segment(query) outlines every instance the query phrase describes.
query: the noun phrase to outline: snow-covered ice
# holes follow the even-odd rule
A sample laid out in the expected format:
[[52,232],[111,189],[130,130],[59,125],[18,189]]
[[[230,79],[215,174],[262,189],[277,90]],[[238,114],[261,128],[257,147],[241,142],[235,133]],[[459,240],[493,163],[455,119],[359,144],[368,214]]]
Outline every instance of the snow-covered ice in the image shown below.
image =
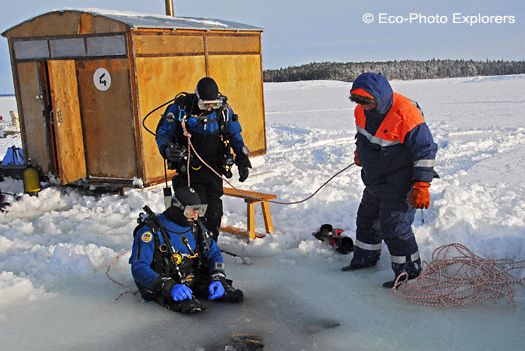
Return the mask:
[[[163,205],[161,188],[131,190],[125,195],[86,196],[70,189],[47,188],[36,197],[24,196],[0,216],[0,342],[2,350],[220,350],[233,332],[253,332],[263,336],[267,350],[521,350],[525,347],[525,293],[523,288],[516,288],[515,306],[507,306],[503,301],[453,309],[413,305],[380,286],[392,276],[386,247],[378,267],[358,272],[340,272],[351,257],[338,254],[311,235],[323,222],[342,228],[354,239],[355,216],[363,188],[357,168],[350,168],[305,204],[287,206],[271,205],[276,233],[249,243],[223,233],[218,242],[223,248],[250,257],[253,264],[245,265],[226,255],[227,273],[245,293],[246,301],[238,306],[207,303],[208,311],[198,316],[180,316],[128,294],[114,302],[121,290],[104,276],[108,265],[119,254],[123,254],[111,271],[113,277],[132,288],[133,282],[127,262],[135,220],[144,204],[159,212]],[[431,184],[432,206],[424,214],[424,224],[418,211],[414,227],[423,260],[430,259],[433,250],[444,243],[460,242],[482,257],[525,259],[525,98],[525,75],[512,76],[444,79],[420,81],[393,81],[395,90],[419,102],[439,147],[436,169],[442,177]],[[333,174],[352,162],[354,145],[353,104],[347,99],[350,83],[328,81],[265,84],[268,151],[241,188],[278,194],[281,201],[294,201],[307,197]],[[242,226],[245,222],[245,204],[239,199],[225,197],[224,224]],[[22,192],[22,183],[16,180],[6,179],[0,185],[2,191]],[[15,105],[13,97],[0,97],[0,114],[6,116]],[[20,145],[19,137],[0,139],[0,153],[13,144]],[[257,225],[262,232],[262,215],[258,212]]]

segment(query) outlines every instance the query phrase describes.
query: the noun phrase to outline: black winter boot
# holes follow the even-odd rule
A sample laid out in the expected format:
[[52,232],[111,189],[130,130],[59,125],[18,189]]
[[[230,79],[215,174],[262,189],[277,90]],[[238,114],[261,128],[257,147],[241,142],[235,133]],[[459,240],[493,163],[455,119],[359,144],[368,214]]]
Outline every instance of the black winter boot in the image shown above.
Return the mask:
[[342,271],[353,271],[365,268],[374,267],[379,259],[381,251],[379,250],[364,250],[356,246],[355,245],[353,257],[350,264],[342,268]]
[[399,280],[397,286],[394,288],[398,288],[402,284],[410,280],[414,279],[418,277],[422,270],[421,264],[421,260],[419,259],[412,262],[407,262],[402,264],[392,263],[392,267],[396,276],[393,280],[385,282],[382,286],[386,288],[393,288],[397,279],[401,274],[406,273],[407,275]]

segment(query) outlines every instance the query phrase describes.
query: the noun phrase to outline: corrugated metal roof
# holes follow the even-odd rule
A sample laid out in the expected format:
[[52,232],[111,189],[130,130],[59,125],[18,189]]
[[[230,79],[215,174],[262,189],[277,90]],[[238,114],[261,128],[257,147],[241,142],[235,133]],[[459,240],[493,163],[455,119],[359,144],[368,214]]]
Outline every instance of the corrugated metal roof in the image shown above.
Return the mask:
[[68,9],[57,10],[40,15],[18,24],[6,30],[4,33],[15,27],[39,17],[58,12],[75,12],[90,13],[94,15],[103,16],[123,23],[127,25],[131,28],[153,28],[176,29],[223,30],[252,31],[262,31],[262,28],[237,22],[228,21],[217,19],[189,17],[173,17],[165,15],[151,14],[91,8],[85,9]]

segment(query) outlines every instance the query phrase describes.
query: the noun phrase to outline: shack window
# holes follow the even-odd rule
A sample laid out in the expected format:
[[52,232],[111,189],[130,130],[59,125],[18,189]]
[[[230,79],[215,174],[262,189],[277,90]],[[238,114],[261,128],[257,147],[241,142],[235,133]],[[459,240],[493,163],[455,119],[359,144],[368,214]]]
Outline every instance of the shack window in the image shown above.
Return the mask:
[[48,44],[47,40],[16,40],[14,43],[14,56],[18,59],[25,59],[48,58],[49,56],[49,51]]
[[64,39],[50,39],[51,57],[71,57],[86,56],[84,42],[83,38],[68,38]]
[[87,52],[88,56],[113,56],[126,55],[126,43],[124,35],[117,35],[115,36],[107,36],[89,37],[86,39],[87,45]]

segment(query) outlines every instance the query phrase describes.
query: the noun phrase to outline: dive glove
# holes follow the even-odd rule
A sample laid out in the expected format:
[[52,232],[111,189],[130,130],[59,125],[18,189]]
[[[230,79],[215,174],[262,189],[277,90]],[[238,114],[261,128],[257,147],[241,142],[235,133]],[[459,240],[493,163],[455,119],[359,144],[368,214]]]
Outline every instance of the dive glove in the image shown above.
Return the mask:
[[249,175],[249,171],[248,167],[238,167],[239,179],[240,182],[244,182],[247,179]]
[[246,147],[246,153],[244,150],[245,149],[244,147],[242,152],[238,153],[235,158],[235,164],[237,165],[239,174],[239,182],[243,182],[248,178],[249,174],[249,168],[252,168],[251,163],[248,157],[248,152]]
[[429,191],[430,183],[426,182],[421,182],[417,181],[413,183],[413,187],[409,195],[408,201],[410,205],[414,208],[419,209],[424,209],[422,208],[428,209],[430,205],[430,195]]
[[182,161],[184,157],[184,150],[180,147],[173,143],[168,143],[165,148],[164,151],[164,155],[166,159],[176,164]]
[[214,300],[218,298],[222,298],[225,294],[225,290],[223,285],[220,281],[216,280],[214,280],[208,285],[208,290],[210,294],[209,296],[209,300]]
[[177,284],[172,287],[170,295],[175,301],[191,300],[192,298],[193,293],[191,289],[187,286],[183,284]]

